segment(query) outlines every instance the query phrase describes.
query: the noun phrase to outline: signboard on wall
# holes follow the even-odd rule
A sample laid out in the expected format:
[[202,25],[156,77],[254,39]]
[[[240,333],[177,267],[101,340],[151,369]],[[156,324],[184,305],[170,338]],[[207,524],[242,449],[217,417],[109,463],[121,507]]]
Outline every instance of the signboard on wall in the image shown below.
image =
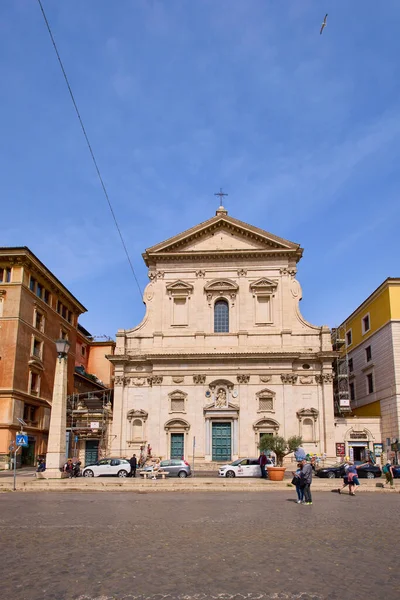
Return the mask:
[[374,443],[373,446],[373,450],[376,457],[380,457],[383,453],[383,444],[381,443]]
[[340,457],[344,457],[345,455],[345,443],[336,443],[336,456]]
[[100,423],[98,422],[91,422],[90,424],[90,428],[93,429],[99,429],[100,425]]

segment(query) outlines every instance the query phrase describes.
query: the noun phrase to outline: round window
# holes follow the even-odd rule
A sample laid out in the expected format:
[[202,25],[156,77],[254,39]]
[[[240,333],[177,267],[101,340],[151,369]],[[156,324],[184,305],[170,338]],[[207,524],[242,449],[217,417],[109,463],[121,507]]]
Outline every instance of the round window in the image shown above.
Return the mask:
[[306,370],[310,369],[310,365],[306,363],[307,364],[304,364],[303,363],[302,368]]

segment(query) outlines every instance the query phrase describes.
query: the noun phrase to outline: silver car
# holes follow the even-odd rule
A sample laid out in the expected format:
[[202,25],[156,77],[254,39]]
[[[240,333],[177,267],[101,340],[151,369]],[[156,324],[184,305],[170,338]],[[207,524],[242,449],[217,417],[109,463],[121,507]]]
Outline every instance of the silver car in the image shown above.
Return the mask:
[[191,475],[191,469],[190,465],[186,461],[178,459],[171,459],[169,460],[164,460],[160,462],[160,470],[167,471],[170,477],[174,476],[178,477],[183,478],[187,477]]

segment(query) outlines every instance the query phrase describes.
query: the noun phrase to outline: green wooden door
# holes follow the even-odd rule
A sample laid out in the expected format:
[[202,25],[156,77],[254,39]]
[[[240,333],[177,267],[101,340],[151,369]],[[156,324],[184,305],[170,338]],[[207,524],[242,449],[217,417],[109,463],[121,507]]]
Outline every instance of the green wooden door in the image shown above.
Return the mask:
[[86,441],[85,452],[85,466],[92,465],[97,462],[98,458],[98,453],[99,441],[97,440],[88,440]]
[[170,459],[184,459],[184,433],[171,433],[171,453]]
[[212,423],[212,460],[220,462],[223,461],[231,461],[231,423]]

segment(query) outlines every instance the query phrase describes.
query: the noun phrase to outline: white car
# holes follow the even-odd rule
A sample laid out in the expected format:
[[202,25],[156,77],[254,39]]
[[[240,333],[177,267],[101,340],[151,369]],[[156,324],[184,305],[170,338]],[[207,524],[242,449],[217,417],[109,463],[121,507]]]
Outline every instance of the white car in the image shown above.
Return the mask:
[[110,476],[127,477],[131,471],[131,467],[128,460],[120,458],[106,458],[98,460],[95,464],[85,467],[82,471],[82,476],[87,477]]
[[[245,458],[243,459],[239,459],[229,464],[221,466],[218,473],[220,477],[226,477],[230,478],[239,477],[261,477],[261,470],[258,459],[254,458]],[[273,466],[271,459],[267,458],[267,463],[266,467]]]

